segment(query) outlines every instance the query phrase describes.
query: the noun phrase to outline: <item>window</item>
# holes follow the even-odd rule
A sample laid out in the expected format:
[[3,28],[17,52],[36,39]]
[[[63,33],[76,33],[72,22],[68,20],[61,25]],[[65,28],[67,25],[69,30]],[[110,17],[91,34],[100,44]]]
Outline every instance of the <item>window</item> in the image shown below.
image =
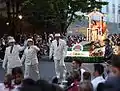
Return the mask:
[[112,12],[115,13],[115,4],[113,4],[112,7]]
[[120,3],[118,6],[118,14],[120,14]]
[[120,8],[118,11],[118,14],[120,14]]
[[106,13],[109,13],[109,6],[107,4],[106,9]]
[[120,22],[118,25],[119,29],[120,27]]
[[118,6],[119,10],[120,8],[120,3]]

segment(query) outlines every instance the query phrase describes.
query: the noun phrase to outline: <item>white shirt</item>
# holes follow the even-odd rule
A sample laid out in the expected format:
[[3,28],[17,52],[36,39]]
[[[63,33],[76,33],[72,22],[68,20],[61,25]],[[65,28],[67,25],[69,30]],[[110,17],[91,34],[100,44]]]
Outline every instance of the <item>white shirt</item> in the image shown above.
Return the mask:
[[14,45],[13,48],[12,53],[10,53],[11,47],[12,46],[7,47],[5,52],[5,56],[3,61],[3,65],[2,65],[4,68],[7,63],[7,68],[13,68],[22,66],[22,65],[19,55],[20,51],[22,51],[26,48],[24,47],[19,46],[21,45]]
[[67,51],[66,41],[62,39],[59,39],[59,46],[57,46],[57,40],[53,40],[51,46],[50,47],[50,51],[49,58],[52,58],[53,55],[54,59],[55,60],[59,60],[63,59],[66,55]]
[[33,45],[32,46],[31,45],[29,49],[28,46],[25,50],[21,60],[23,63],[25,60],[25,65],[33,65],[38,63],[37,52],[40,50],[37,46]]
[[85,70],[81,68],[81,83],[83,80],[83,74],[85,71]]
[[93,86],[94,91],[96,91],[99,83],[104,83],[105,81],[105,79],[101,76],[99,76],[97,77],[91,81],[91,82]]

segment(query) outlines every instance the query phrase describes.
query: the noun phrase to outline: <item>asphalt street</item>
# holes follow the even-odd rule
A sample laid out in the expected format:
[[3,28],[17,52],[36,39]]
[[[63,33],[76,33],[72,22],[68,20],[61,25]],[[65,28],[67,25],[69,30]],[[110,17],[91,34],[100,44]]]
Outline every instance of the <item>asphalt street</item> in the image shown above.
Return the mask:
[[[53,63],[52,61],[47,58],[49,57],[44,57],[39,61],[39,65],[40,73],[41,78],[46,80],[51,81],[51,80],[55,75],[54,61]],[[86,63],[81,66],[88,71],[93,72],[93,64],[87,63],[89,64]],[[5,73],[4,69],[2,67],[2,63],[0,63],[0,82],[3,82]],[[67,70],[70,71],[71,69],[71,63],[70,62],[66,62]],[[34,74],[33,75],[34,77]]]

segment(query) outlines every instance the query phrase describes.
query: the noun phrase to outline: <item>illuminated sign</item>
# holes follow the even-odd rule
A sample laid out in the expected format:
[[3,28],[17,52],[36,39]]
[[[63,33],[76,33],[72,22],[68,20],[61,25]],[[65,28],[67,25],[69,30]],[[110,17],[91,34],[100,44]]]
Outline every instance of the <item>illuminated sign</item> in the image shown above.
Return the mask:
[[72,48],[73,51],[83,51],[83,46],[80,44],[75,44]]
[[89,51],[78,51],[80,52],[72,51],[67,51],[67,56],[70,57],[89,57]]
[[89,51],[83,51],[83,44],[82,46],[79,42],[78,44],[76,44],[73,46],[71,51],[67,51],[67,55],[65,56],[70,57],[89,57]]

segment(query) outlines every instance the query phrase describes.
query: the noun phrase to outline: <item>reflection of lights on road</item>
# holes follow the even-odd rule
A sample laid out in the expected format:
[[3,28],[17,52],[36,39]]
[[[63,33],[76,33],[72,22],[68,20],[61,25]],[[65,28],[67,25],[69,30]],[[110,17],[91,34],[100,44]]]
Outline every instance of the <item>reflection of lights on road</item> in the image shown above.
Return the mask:
[[24,16],[20,15],[17,17],[21,20],[23,17]]
[[9,25],[9,22],[7,22],[6,25]]

